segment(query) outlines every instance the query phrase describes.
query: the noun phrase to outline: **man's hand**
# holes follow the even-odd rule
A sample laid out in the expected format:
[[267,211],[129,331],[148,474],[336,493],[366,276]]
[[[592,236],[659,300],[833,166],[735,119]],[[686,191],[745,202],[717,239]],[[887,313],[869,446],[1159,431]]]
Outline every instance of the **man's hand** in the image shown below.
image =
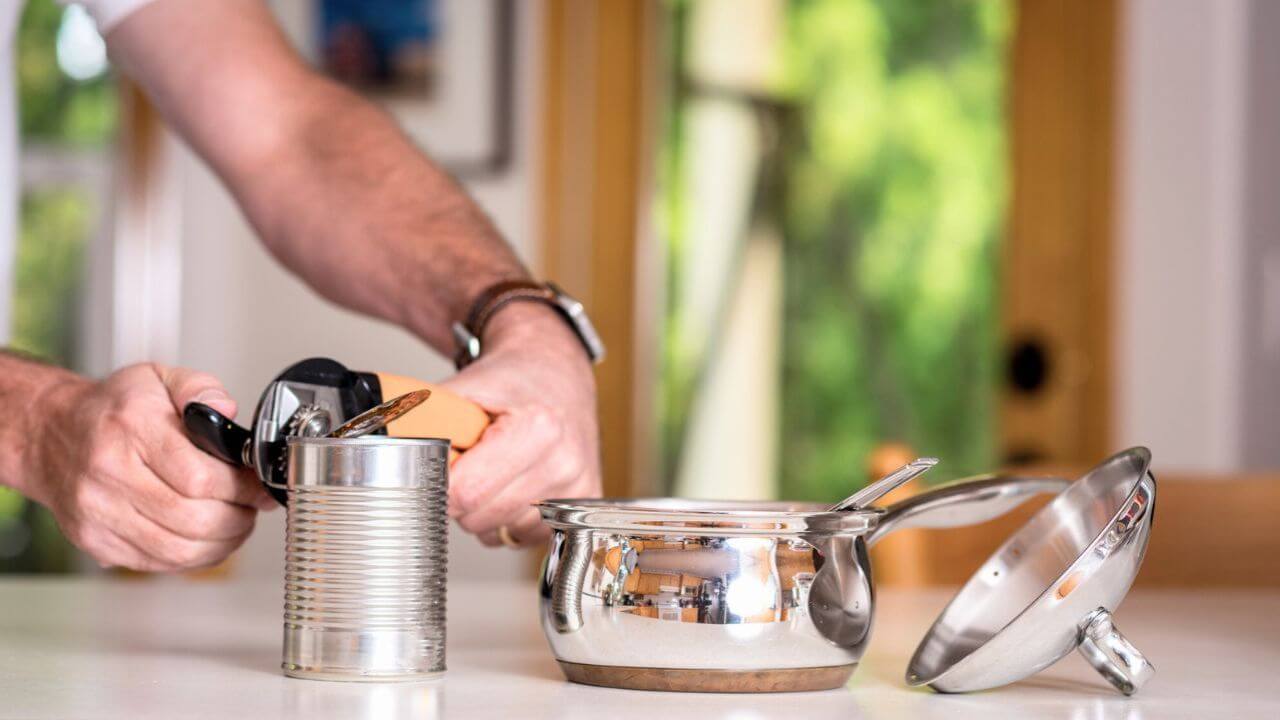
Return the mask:
[[96,383],[78,378],[51,386],[34,403],[29,442],[24,459],[24,492],[52,510],[66,537],[104,566],[120,566],[143,571],[174,571],[214,565],[228,556],[251,533],[257,509],[268,509],[276,505],[249,470],[234,468],[203,453],[188,440],[181,427],[180,412],[186,403],[198,400],[233,418],[237,407],[216,379],[203,373],[148,364],[127,367]]
[[524,546],[545,538],[547,531],[531,503],[548,498],[598,496],[601,491],[595,385],[590,364],[579,341],[551,308],[517,303],[501,310],[486,329],[483,356],[444,385],[484,407],[495,419],[476,446],[461,455],[450,472],[450,512],[464,529],[477,535],[489,547],[500,543],[498,528],[506,526],[510,535]]

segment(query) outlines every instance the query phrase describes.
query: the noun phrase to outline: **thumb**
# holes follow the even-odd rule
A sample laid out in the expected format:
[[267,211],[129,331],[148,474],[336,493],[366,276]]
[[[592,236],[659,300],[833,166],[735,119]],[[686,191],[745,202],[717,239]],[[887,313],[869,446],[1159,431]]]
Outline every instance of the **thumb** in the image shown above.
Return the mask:
[[184,368],[173,368],[157,365],[156,369],[177,411],[180,415],[187,404],[195,402],[203,403],[229,418],[234,418],[237,410],[236,402],[229,395],[220,381],[210,374]]
[[492,415],[500,414],[509,409],[509,397],[513,392],[507,387],[508,379],[503,374],[490,372],[478,364],[473,364],[451,377],[437,384],[437,388],[478,406]]

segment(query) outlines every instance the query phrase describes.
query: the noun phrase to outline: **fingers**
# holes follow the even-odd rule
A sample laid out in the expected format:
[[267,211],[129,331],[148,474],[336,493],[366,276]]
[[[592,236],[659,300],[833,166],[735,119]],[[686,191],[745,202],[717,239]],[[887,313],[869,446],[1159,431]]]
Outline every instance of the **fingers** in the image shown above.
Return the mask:
[[201,541],[183,538],[169,532],[136,512],[132,512],[122,507],[120,512],[113,516],[116,522],[110,527],[100,524],[82,535],[80,545],[103,567],[120,567],[142,572],[169,572],[207,567],[221,562],[247,538],[247,533],[235,538]]
[[530,507],[518,515],[514,521],[508,525],[510,533],[523,547],[543,542],[550,534],[550,529],[542,520],[541,514],[536,508]]
[[181,496],[195,500],[218,500],[243,506],[267,509],[276,507],[276,503],[265,490],[256,475],[248,469],[233,467],[200,451],[175,429],[171,428],[156,433],[156,438],[142,449],[143,460],[155,475]]
[[[195,449],[182,431],[180,421],[175,417],[167,425],[177,433],[156,433],[159,437],[148,444],[159,452],[149,453],[148,461],[172,487],[187,497],[216,499],[269,511],[279,506],[251,471],[228,466]],[[174,408],[179,415],[189,402],[203,402],[228,417],[234,417],[237,407],[218,380],[210,374],[188,369],[155,365],[154,369],[169,395]]]
[[510,539],[516,543],[516,547],[523,548],[535,547],[545,540],[550,534],[549,528],[542,522],[541,515],[536,508],[529,507],[519,512],[508,522],[481,531],[475,534],[481,543],[489,547],[495,547],[507,545],[503,541],[500,528],[506,527]]
[[152,558],[110,529],[99,529],[83,542],[82,548],[91,555],[101,568],[119,567],[142,572],[160,572],[169,570],[167,565]]
[[142,466],[130,486],[135,489],[128,494],[132,506],[145,517],[181,537],[198,540],[224,540],[246,533],[253,527],[254,507],[263,499],[270,500],[253,473],[243,468],[236,468],[214,459],[195,448],[176,429],[156,429],[154,438],[142,444],[138,454]]
[[233,537],[222,539],[192,539],[173,533],[140,513],[136,512],[126,519],[127,525],[116,532],[168,571],[198,569],[218,564],[239,547],[248,536],[248,531]]
[[549,528],[541,521],[541,515],[536,508],[528,507],[516,513],[505,525],[509,535],[521,548],[535,547],[541,544],[549,534]]
[[561,495],[570,485],[568,481],[536,483],[524,476],[511,483],[497,495],[475,510],[460,516],[457,521],[463,529],[478,535],[493,531],[504,525],[514,532],[518,523],[528,526],[533,526],[540,516],[531,504],[548,497]]
[[544,498],[569,495],[576,486],[591,487],[588,474],[594,477],[584,444],[564,441],[565,420],[553,409],[534,404],[501,414],[481,438],[480,442],[457,460],[451,471],[450,515],[456,518],[463,529],[474,534],[485,544],[491,546],[502,544],[498,530],[503,527],[521,544],[536,544],[546,537],[538,513],[529,505]]
[[255,515],[254,510],[245,506],[218,500],[186,498],[158,479],[149,487],[150,491],[136,494],[132,501],[134,508],[143,516],[169,532],[189,540],[230,540],[249,533],[254,527]]
[[561,426],[542,409],[527,412],[513,413],[501,416],[486,430],[478,444],[460,457],[450,470],[450,514],[455,517],[464,516],[487,504],[505,488],[548,455],[559,439]]
[[505,527],[509,536],[518,546],[525,547],[540,544],[547,536],[549,532],[541,520],[541,514],[533,504],[548,497],[573,494],[586,478],[581,476],[569,482],[526,482],[526,477],[519,478],[487,503],[476,510],[457,518],[460,527],[476,535],[483,544],[492,547],[503,545],[500,529]]
[[237,405],[227,392],[219,380],[209,374],[184,368],[174,368],[156,364],[155,369],[168,392],[176,411],[180,414],[188,403],[200,402],[211,407],[229,418],[234,418],[237,410]]

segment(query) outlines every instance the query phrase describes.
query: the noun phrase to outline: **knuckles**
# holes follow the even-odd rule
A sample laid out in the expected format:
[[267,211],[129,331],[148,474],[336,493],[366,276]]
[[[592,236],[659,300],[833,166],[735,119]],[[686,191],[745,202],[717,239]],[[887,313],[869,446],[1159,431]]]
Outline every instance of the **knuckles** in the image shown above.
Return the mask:
[[564,450],[553,453],[553,473],[556,479],[562,481],[572,481],[581,475],[585,470],[587,465],[584,452],[576,448],[565,448]]
[[108,541],[105,532],[91,527],[83,527],[67,535],[78,547],[92,558],[101,568],[124,567],[128,569],[139,571],[149,571],[155,569],[138,560],[128,561],[118,556],[112,544]]
[[211,539],[218,535],[223,528],[228,523],[224,513],[218,511],[197,506],[186,509],[180,516],[187,536],[205,539]]
[[196,507],[190,508],[181,516],[187,536],[207,540],[221,540],[246,535],[254,526],[254,516],[252,512],[236,509],[224,503],[202,503]]
[[211,564],[217,561],[209,557],[205,550],[196,543],[184,540],[179,540],[168,543],[162,552],[164,559],[176,566],[185,569],[194,569]]
[[212,472],[203,468],[193,468],[184,477],[171,479],[186,497],[205,499],[213,497],[218,485],[217,479]]
[[458,511],[464,514],[469,513],[476,509],[479,504],[483,499],[481,493],[470,485],[463,489],[459,489],[451,493],[450,502],[453,503]]
[[[121,466],[119,450],[111,441],[99,438],[90,440],[85,453],[83,471],[89,480],[103,480],[111,478],[120,471]],[[87,484],[82,482],[81,486]]]
[[90,522],[100,520],[107,512],[104,492],[92,478],[82,478],[80,482],[76,483],[70,491],[71,501],[78,523]]
[[477,521],[475,515],[465,515],[458,519],[458,524],[466,531],[474,534],[484,529]]
[[522,409],[521,417],[528,430],[533,437],[542,442],[548,444],[556,442],[563,434],[565,423],[564,413],[559,409],[545,404],[532,404]]
[[77,547],[88,554],[96,561],[100,563],[105,560],[105,546],[97,531],[79,522],[58,518],[60,527],[64,535]]
[[158,407],[156,395],[140,387],[128,387],[114,393],[104,413],[105,418],[110,425],[120,430],[131,432],[147,431],[161,413],[169,411],[169,407]]

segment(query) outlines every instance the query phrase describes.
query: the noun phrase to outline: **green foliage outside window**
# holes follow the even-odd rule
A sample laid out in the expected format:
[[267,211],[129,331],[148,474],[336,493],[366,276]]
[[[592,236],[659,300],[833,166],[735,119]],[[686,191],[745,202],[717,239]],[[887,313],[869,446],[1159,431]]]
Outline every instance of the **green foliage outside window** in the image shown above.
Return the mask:
[[[863,474],[869,452],[881,442],[901,442],[944,460],[929,480],[933,482],[994,467],[998,251],[1006,203],[1005,107],[1006,51],[1013,20],[1008,2],[864,0],[789,0],[785,10],[787,26],[782,95],[793,111],[781,153],[780,210],[784,249],[784,316],[780,488],[785,498],[833,500],[846,495]],[[678,232],[690,202],[678,182],[689,152],[682,141],[686,95],[676,91],[668,110],[659,162],[660,190],[656,218],[674,268],[691,241]],[[670,297],[667,310],[661,403],[666,470],[674,468],[694,374],[688,348],[672,347],[680,319],[679,297]],[[686,46],[698,40],[686,36],[685,3],[674,3],[673,72],[679,77]]]
[[83,276],[82,267],[86,240],[93,231],[90,202],[83,192],[74,187],[29,192],[23,195],[21,211],[22,225],[15,268],[11,347],[60,365],[69,366],[75,357],[79,302]]
[[[15,263],[12,327],[9,346],[55,364],[72,367],[76,358],[76,339],[86,246],[103,217],[91,178],[72,178],[69,183],[28,189],[22,193],[19,238]],[[74,81],[59,69],[55,43],[65,9],[52,0],[32,0],[25,5],[16,40],[16,50],[21,139],[27,153],[39,151],[101,159],[116,131],[117,108],[114,82],[108,74],[86,81]],[[66,571],[72,568],[72,553],[48,511],[8,490],[0,487],[0,572]]]
[[803,99],[805,118],[801,150],[788,156],[789,197],[787,222],[783,413],[788,441],[781,482],[792,497],[825,499],[840,496],[872,447],[882,441],[902,441],[944,460],[932,480],[987,470],[994,465],[998,248],[1006,198],[1004,84],[1011,9],[1003,2],[858,0],[811,0],[791,3],[788,71],[795,95]]
[[23,143],[40,142],[75,148],[102,148],[114,138],[117,125],[117,98],[114,81],[109,73],[87,81],[76,81],[67,76],[59,67],[56,54],[57,34],[65,9],[54,0],[28,0],[21,18],[16,39],[20,125]]

